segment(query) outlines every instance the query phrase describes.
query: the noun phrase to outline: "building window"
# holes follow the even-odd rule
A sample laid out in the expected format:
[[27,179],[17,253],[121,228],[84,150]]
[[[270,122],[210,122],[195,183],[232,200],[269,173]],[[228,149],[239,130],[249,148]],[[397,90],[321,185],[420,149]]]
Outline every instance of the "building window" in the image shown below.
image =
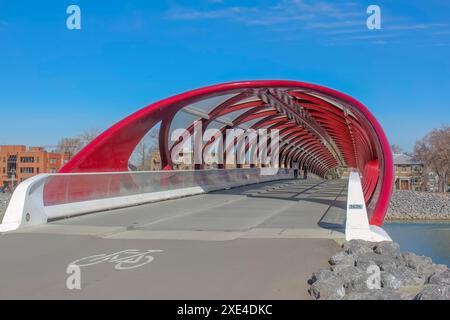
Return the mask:
[[20,162],[23,163],[34,163],[34,157],[20,157]]
[[40,169],[38,166],[36,169],[36,173],[39,174],[40,173]]
[[55,158],[50,158],[49,160],[50,164],[56,164],[57,163],[57,159]]
[[41,162],[40,161],[39,157],[37,157],[36,160],[37,163]]
[[29,174],[33,174],[34,172],[34,168],[32,167],[24,167],[20,168],[20,173]]

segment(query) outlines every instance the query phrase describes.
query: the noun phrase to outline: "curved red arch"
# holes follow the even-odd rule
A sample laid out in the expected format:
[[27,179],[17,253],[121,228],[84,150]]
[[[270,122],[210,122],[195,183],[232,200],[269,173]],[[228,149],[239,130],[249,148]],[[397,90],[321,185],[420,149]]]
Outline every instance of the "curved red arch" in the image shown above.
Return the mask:
[[[230,94],[235,94],[211,110],[206,124],[222,116],[241,110],[243,115],[236,119],[237,123],[256,121],[256,127],[269,126],[273,128],[288,128],[287,146],[279,149],[286,154],[279,154],[288,166],[292,158],[307,158],[312,171],[325,175],[327,171],[338,165],[344,165],[358,169],[363,174],[363,187],[371,224],[381,225],[387,210],[393,186],[393,162],[389,143],[379,123],[366,107],[355,99],[343,93],[319,85],[302,82],[283,80],[255,80],[219,84],[197,89],[173,96],[149,105],[123,119],[102,133],[67,163],[60,171],[61,173],[86,172],[127,171],[129,158],[138,143],[152,127],[161,122],[160,134],[159,138],[161,159],[166,169],[171,169],[170,150],[168,140],[169,129],[175,115],[183,108],[197,102],[214,97]],[[291,130],[294,122],[277,109],[271,110],[273,102],[263,100],[263,96],[278,96],[288,101],[284,106],[285,110],[305,119],[320,128],[322,134],[319,138],[298,124],[299,130]],[[323,138],[329,142],[328,147],[323,143]],[[257,97],[252,101],[245,101],[250,97]],[[260,109],[260,121],[257,113]],[[303,153],[308,157],[300,157]]]

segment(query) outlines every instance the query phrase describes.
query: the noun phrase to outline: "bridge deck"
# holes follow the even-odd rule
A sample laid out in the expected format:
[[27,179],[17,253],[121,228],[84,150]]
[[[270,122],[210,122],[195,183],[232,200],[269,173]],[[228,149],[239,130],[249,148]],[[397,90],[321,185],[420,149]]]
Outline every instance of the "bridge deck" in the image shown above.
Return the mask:
[[[334,239],[341,239],[345,218],[346,192],[346,181],[342,180],[308,182],[299,181],[281,181],[243,187],[201,195],[76,217],[1,235],[0,242],[0,298],[148,298],[152,299],[175,298],[307,298],[306,281],[312,272],[324,265],[328,257],[339,248]],[[66,269],[69,263],[77,259],[98,254],[109,254],[127,249],[164,250],[153,254],[155,260],[139,268],[119,271],[115,270],[113,262],[106,262],[82,268],[82,290],[66,290]]]

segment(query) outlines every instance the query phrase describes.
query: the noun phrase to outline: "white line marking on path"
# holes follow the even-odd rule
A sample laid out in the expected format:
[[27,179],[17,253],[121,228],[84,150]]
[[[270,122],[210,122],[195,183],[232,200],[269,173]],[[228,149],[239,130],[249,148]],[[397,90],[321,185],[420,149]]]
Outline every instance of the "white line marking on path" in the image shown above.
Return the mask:
[[148,250],[130,249],[121,251],[110,254],[100,254],[86,257],[78,259],[70,263],[69,265],[75,265],[80,267],[84,267],[98,264],[106,262],[111,263],[115,263],[115,270],[127,270],[137,268],[147,264],[153,261],[154,257],[149,253],[156,253],[163,252],[163,250]]

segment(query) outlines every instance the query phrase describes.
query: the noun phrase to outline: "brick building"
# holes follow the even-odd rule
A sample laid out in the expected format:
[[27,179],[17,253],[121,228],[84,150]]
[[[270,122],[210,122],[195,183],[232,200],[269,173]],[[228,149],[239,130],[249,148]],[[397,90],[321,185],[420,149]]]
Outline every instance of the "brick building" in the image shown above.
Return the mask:
[[13,188],[19,183],[28,178],[41,173],[55,173],[67,162],[68,157],[60,153],[48,152],[41,147],[27,147],[23,145],[0,145],[0,188],[6,186]]

